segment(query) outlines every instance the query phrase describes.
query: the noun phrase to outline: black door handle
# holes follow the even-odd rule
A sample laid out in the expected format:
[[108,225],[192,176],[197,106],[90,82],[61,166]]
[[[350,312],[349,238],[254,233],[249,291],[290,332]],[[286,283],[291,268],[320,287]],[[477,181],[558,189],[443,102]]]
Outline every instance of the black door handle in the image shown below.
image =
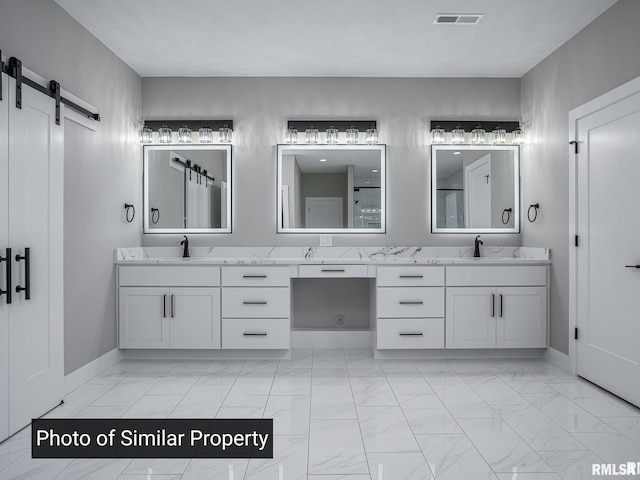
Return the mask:
[[11,263],[12,260],[11,255],[11,248],[5,248],[5,257],[0,256],[0,263],[6,262],[5,270],[6,286],[6,290],[0,289],[0,296],[6,295],[6,304],[12,304],[12,295],[11,276],[12,278]]
[[15,290],[18,294],[23,291],[25,292],[25,299],[28,300],[31,298],[30,283],[30,248],[26,246],[25,251],[25,255],[21,256],[20,254],[16,254],[15,258],[16,262],[25,261],[25,286],[23,287],[19,285],[16,286]]
[[633,268],[640,269],[640,265],[625,265],[625,268]]
[[491,317],[495,317],[495,294],[492,294],[491,305]]

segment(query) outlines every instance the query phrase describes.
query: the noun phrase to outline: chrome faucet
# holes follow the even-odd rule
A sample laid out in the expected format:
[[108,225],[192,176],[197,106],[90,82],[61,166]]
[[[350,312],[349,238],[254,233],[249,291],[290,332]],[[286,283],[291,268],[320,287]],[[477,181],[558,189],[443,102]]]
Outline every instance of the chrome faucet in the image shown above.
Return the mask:
[[184,240],[180,242],[181,243],[179,244],[184,246],[183,251],[183,258],[188,258],[190,257],[189,250],[189,241],[187,236],[184,236]]
[[482,245],[483,245],[483,241],[479,240],[480,236],[479,234],[475,239],[475,245],[473,257],[476,258],[480,258],[480,251],[479,246]]

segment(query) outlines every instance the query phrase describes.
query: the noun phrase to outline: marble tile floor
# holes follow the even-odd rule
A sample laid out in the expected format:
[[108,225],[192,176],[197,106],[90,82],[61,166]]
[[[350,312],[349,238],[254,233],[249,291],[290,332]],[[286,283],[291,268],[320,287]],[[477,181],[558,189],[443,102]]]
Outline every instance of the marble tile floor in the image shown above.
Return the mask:
[[0,479],[115,480],[516,480],[589,479],[592,463],[640,462],[640,410],[540,359],[486,360],[375,360],[368,350],[295,350],[291,360],[275,361],[163,361],[123,360],[66,396],[64,405],[48,414],[54,418],[274,418],[274,459],[31,459],[29,427],[0,445]]

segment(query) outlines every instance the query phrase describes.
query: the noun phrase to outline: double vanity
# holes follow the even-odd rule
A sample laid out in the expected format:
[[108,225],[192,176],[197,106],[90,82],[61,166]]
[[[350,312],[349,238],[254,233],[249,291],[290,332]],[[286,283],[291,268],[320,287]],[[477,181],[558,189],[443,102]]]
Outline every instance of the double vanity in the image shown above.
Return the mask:
[[544,348],[547,344],[547,315],[549,253],[548,249],[519,247],[482,248],[482,258],[472,258],[473,249],[449,247],[281,247],[263,248],[241,247],[191,247],[191,258],[182,258],[182,249],[166,247],[116,249],[119,324],[119,345],[121,349],[276,350],[287,352],[297,346],[295,332],[301,330],[308,336],[330,330],[339,337],[341,326],[298,329],[305,312],[294,312],[293,304],[297,289],[291,286],[310,279],[325,279],[330,282],[340,279],[359,279],[369,284],[369,323],[360,332],[370,334],[371,347],[378,354],[398,350]]

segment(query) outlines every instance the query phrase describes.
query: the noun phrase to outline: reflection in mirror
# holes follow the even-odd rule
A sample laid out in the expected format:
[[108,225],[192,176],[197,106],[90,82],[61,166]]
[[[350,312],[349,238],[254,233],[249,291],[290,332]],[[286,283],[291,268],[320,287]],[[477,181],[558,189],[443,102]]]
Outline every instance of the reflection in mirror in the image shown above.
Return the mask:
[[144,233],[229,233],[231,217],[231,145],[196,145],[192,146],[170,145],[144,145],[144,198],[145,202]]
[[278,232],[289,233],[385,233],[385,174],[386,154],[384,145],[278,145]]
[[467,145],[432,145],[432,232],[440,233],[519,233],[519,146],[493,145],[489,146]]

